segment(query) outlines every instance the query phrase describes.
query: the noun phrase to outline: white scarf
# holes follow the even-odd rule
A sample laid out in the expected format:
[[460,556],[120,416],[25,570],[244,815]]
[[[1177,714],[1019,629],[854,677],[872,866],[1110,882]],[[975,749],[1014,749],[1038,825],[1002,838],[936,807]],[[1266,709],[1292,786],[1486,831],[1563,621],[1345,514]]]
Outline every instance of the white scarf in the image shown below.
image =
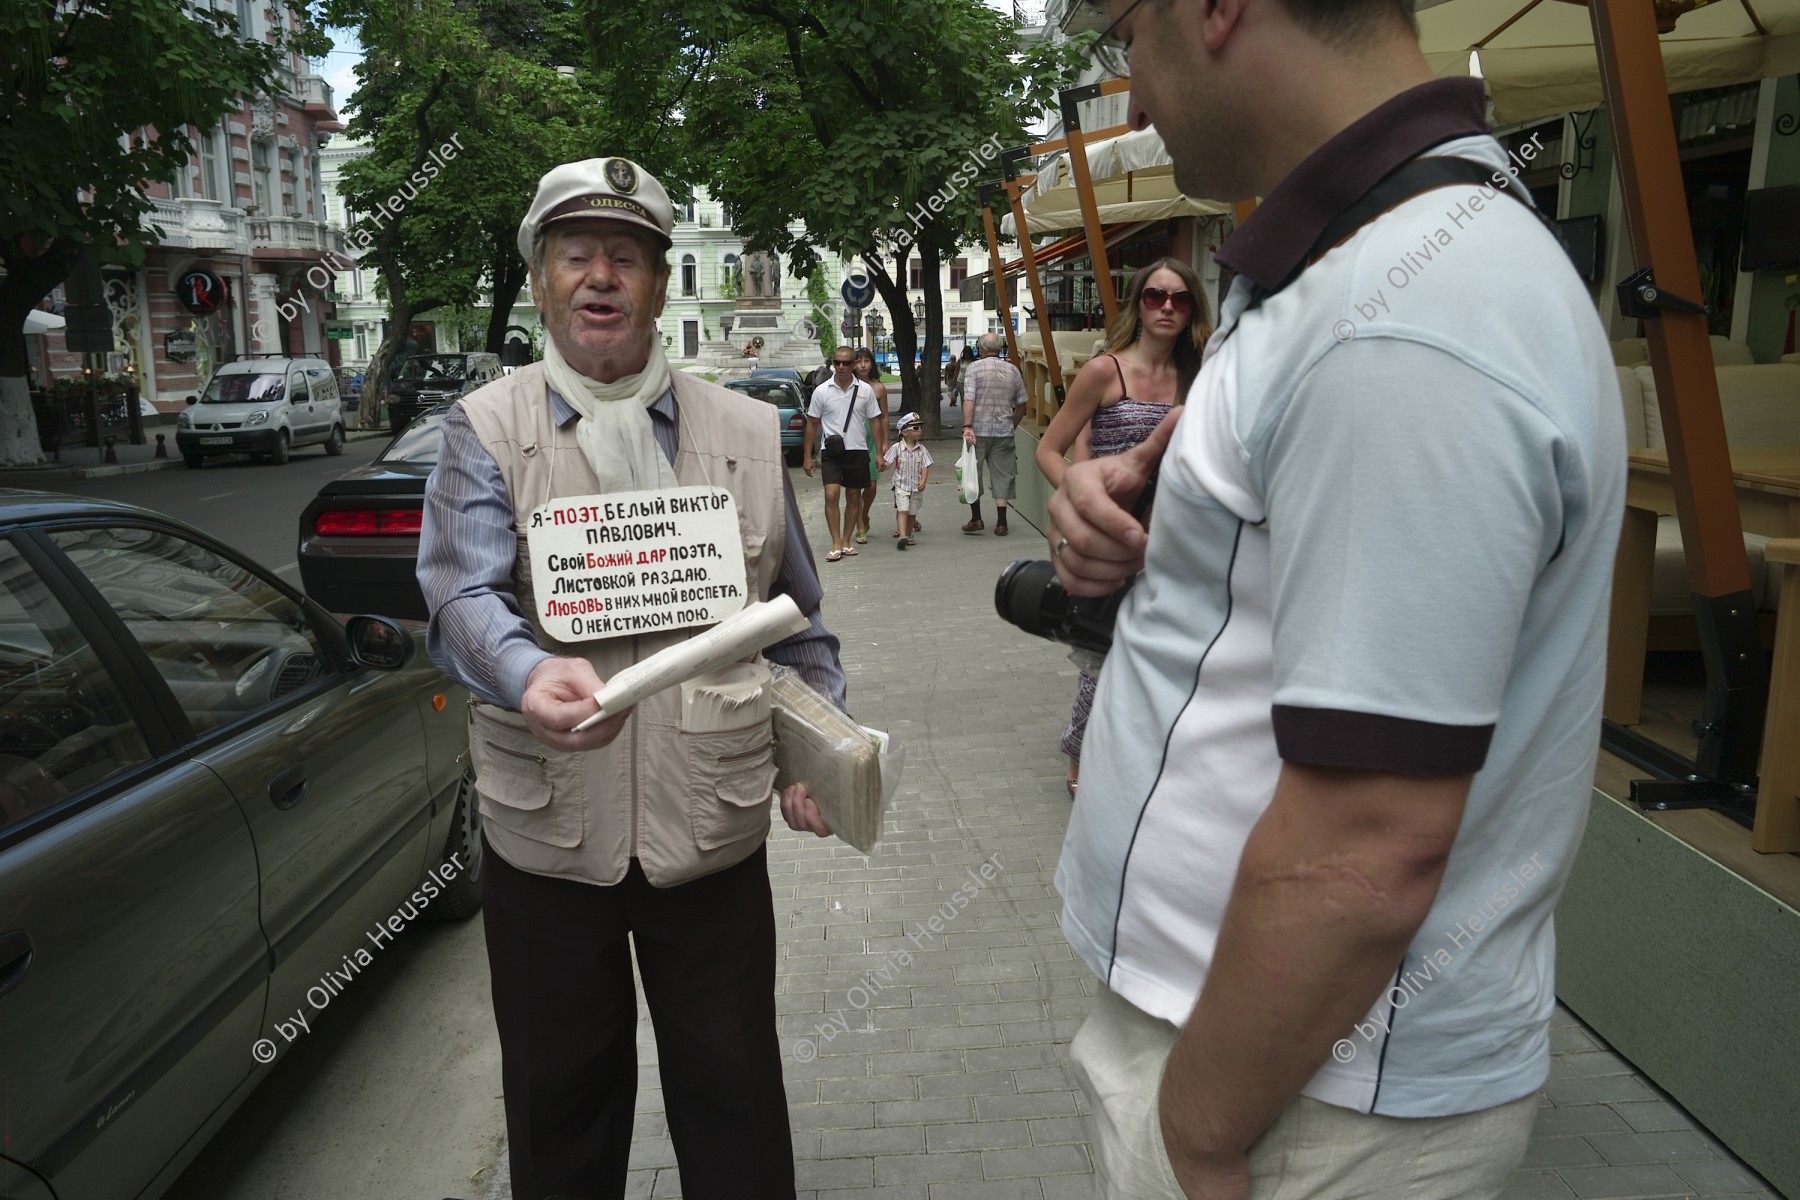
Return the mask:
[[544,361],[547,384],[577,411],[581,418],[576,430],[578,444],[596,476],[602,493],[637,491],[678,486],[677,475],[655,437],[648,409],[671,387],[670,369],[661,342],[652,336],[649,355],[642,372],[605,384],[579,374],[561,355],[553,338],[546,338]]

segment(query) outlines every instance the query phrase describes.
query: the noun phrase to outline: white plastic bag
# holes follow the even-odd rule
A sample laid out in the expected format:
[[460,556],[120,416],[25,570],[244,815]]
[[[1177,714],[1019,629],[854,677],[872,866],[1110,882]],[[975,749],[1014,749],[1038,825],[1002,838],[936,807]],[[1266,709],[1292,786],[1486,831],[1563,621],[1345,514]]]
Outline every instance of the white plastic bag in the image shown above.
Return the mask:
[[979,465],[973,445],[965,443],[955,468],[962,502],[966,504],[973,504],[980,499],[980,488]]

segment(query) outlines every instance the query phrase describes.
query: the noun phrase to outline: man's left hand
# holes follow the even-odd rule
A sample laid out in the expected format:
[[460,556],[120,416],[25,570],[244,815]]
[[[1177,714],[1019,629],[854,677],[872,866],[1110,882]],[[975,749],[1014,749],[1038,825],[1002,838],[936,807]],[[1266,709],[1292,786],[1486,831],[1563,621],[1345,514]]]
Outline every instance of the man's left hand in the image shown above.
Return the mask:
[[804,833],[809,832],[821,837],[831,836],[832,830],[823,817],[804,783],[791,784],[781,793],[780,802],[783,818],[792,830]]

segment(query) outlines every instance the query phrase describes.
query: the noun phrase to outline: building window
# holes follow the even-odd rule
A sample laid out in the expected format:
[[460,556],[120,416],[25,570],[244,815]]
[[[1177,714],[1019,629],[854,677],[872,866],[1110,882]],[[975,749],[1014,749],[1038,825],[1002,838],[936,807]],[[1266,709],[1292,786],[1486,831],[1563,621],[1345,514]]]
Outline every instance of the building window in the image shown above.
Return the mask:
[[681,295],[686,296],[694,296],[697,291],[697,268],[695,256],[691,254],[684,254],[681,259],[680,272]]
[[366,361],[368,356],[367,341],[367,333],[365,328],[360,325],[356,327],[354,336],[356,359]]
[[699,345],[699,322],[694,320],[683,320],[682,325],[682,357],[691,359],[697,356]]
[[226,199],[224,154],[221,147],[222,129],[216,126],[210,129],[200,129],[198,138],[200,157],[202,193],[205,199],[220,200]]
[[696,202],[694,196],[689,196],[683,203],[681,209],[681,220],[688,223],[693,223],[696,219]]
[[951,263],[949,273],[949,287],[958,289],[966,280],[969,273],[968,262],[965,258],[955,260]]
[[924,286],[922,259],[910,259],[908,265],[909,290],[922,290]]
[[274,215],[283,216],[295,213],[297,209],[294,190],[296,173],[290,149],[283,147],[279,151],[278,158],[280,170],[280,184],[282,203],[279,211]]
[[968,332],[968,319],[964,317],[950,317],[949,322],[950,327],[949,332],[952,337],[966,337]]
[[255,35],[254,12],[254,5],[253,0],[237,0],[236,9],[239,36],[247,40],[253,39]]
[[739,260],[737,255],[727,253],[721,262],[720,277],[720,284],[722,289],[729,289],[736,286],[739,276],[738,266]]
[[270,214],[274,191],[272,183],[272,165],[269,142],[264,139],[254,139],[251,144],[253,193],[255,206],[259,214],[266,216]]

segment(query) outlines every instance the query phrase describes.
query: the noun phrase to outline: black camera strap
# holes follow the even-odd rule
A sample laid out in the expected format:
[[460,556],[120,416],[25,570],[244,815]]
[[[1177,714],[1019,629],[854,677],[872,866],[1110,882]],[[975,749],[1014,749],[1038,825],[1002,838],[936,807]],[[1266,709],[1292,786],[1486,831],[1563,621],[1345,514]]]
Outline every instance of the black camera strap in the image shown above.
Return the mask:
[[1303,272],[1370,223],[1408,201],[1430,191],[1458,185],[1483,187],[1509,196],[1532,212],[1555,235],[1554,226],[1525,195],[1522,182],[1512,178],[1505,187],[1494,185],[1495,167],[1457,156],[1428,155],[1406,161],[1372,186],[1366,193],[1332,218],[1299,264],[1273,288],[1254,286],[1247,312],[1292,284]]

